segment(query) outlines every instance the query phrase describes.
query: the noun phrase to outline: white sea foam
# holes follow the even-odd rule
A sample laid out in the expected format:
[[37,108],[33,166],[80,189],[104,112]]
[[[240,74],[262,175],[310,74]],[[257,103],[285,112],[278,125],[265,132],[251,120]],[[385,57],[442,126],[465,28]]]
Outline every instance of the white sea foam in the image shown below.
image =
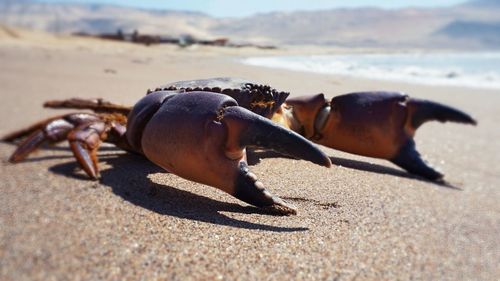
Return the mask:
[[244,59],[243,63],[251,65],[328,74],[333,74],[380,80],[401,81],[412,83],[434,85],[441,85],[493,89],[500,89],[500,53],[421,53],[419,54],[364,54],[317,56],[286,56],[264,57],[253,57]]

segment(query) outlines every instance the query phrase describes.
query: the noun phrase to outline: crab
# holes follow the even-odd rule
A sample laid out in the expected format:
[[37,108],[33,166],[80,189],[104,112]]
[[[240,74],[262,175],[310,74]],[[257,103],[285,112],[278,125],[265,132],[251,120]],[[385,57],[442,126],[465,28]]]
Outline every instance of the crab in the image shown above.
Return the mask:
[[[296,208],[268,191],[262,182],[249,170],[246,158],[246,146],[270,149],[300,159],[304,159],[325,167],[331,167],[330,159],[312,143],[300,135],[281,126],[262,116],[240,106],[236,100],[228,95],[204,90],[188,92],[166,90],[151,92],[140,100],[131,108],[118,106],[101,100],[80,100],[76,99],[59,102],[48,102],[46,106],[63,107],[92,108],[96,113],[73,113],[57,116],[37,123],[29,127],[5,136],[3,141],[13,141],[24,138],[9,160],[13,162],[20,162],[44,143],[55,143],[68,140],[73,154],[85,172],[92,178],[97,179],[99,175],[97,152],[101,142],[109,142],[128,151],[141,154],[154,163],[167,171],[189,180],[215,187],[247,203],[261,208],[270,213],[285,215],[296,214]],[[266,95],[254,95],[255,111],[268,114],[266,110],[259,110],[271,104],[265,99],[273,97],[270,93]],[[275,93],[275,98],[279,99],[279,93]],[[246,99],[240,98],[244,104]]]
[[428,165],[416,150],[413,138],[416,129],[423,123],[431,120],[459,122],[469,124],[476,124],[475,120],[461,111],[435,102],[411,98],[404,94],[395,92],[365,92],[345,94],[328,101],[323,94],[305,97],[288,98],[289,93],[268,86],[237,78],[214,78],[210,79],[174,82],[151,90],[132,107],[118,105],[99,99],[95,100],[75,99],[45,102],[45,107],[62,108],[91,109],[94,113],[75,113],[57,116],[5,136],[2,140],[12,142],[24,138],[9,160],[14,163],[21,161],[44,143],[53,143],[68,140],[75,157],[86,173],[96,180],[99,176],[97,152],[101,142],[111,143],[127,151],[141,154],[160,167],[183,178],[218,188],[245,202],[273,213],[287,215],[296,213],[295,207],[269,192],[249,169],[246,159],[246,148],[258,147],[271,150],[326,167],[331,167],[331,161],[313,142],[346,152],[389,160],[411,173],[419,175],[431,180],[439,180],[444,176]]
[[323,94],[291,98],[287,98],[290,93],[277,90],[269,86],[237,78],[217,78],[174,82],[149,91],[170,90],[187,92],[202,89],[207,91],[220,92],[236,98],[241,105],[298,133],[313,142],[338,150],[354,154],[388,160],[412,174],[420,176],[433,181],[442,181],[444,175],[425,162],[416,148],[414,137],[416,131],[423,123],[434,120],[442,122],[448,121],[476,125],[476,121],[469,115],[455,108],[432,101],[413,98],[404,93],[383,91],[361,92],[355,92],[337,96],[328,101]]

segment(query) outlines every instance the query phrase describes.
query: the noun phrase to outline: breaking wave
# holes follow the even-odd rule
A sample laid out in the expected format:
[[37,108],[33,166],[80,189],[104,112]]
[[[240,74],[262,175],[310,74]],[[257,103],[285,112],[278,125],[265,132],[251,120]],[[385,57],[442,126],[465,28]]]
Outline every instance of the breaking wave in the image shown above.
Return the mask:
[[421,53],[419,54],[362,54],[340,55],[292,56],[254,57],[243,59],[243,63],[251,65],[328,74],[343,75],[370,79],[396,81],[421,84],[454,86],[491,89],[500,89],[500,53]]

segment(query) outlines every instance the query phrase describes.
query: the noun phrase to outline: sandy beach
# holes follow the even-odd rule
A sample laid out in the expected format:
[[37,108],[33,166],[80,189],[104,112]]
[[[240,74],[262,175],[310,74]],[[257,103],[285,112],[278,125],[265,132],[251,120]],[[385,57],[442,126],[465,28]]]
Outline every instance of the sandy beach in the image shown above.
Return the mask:
[[256,67],[239,64],[238,58],[253,55],[277,54],[294,50],[227,49],[214,47],[180,48],[172,46],[147,47],[135,45],[24,32],[13,35],[0,30],[0,135],[62,112],[42,108],[42,103],[50,99],[102,97],[111,101],[131,105],[145,94],[146,90],[171,81],[227,76],[235,76],[270,84],[295,95],[322,93],[330,97],[353,91],[379,89],[404,91],[415,97],[427,98],[460,108],[474,116],[480,124],[476,127],[432,122],[419,129],[416,140],[419,151],[445,174],[447,185],[439,185],[408,174],[387,161],[361,157],[322,147],[334,164],[329,170],[304,161],[258,155],[263,159],[250,168],[270,190],[298,207],[298,215],[285,217],[268,215],[212,187],[194,183],[164,172],[143,158],[106,146],[99,153],[102,177],[100,181],[90,181],[74,160],[66,143],[41,150],[22,163],[14,165],[6,161],[15,148],[12,144],[0,143],[0,280],[397,280],[498,280],[500,276],[500,164],[500,92],[492,90],[429,86],[367,80]]

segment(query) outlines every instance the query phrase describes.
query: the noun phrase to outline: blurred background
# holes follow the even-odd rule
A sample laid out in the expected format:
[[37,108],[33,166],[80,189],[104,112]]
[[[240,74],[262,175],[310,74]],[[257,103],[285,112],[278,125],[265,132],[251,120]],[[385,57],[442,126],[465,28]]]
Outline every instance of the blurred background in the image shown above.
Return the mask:
[[[303,55],[245,58],[242,62],[254,65],[330,74],[348,75],[373,79],[392,80],[428,84],[466,86],[494,89],[500,89],[500,22],[500,0],[392,1],[337,1],[329,0],[313,1],[232,1],[228,0],[194,1],[162,1],[72,0],[64,1],[42,0],[0,0],[0,23],[4,28],[15,27],[38,30],[61,35],[69,34],[135,42],[145,44],[178,44],[182,46],[200,44],[230,47],[254,47],[263,49],[292,48],[311,46],[324,49],[303,51]],[[338,48],[334,55],[323,56],[327,48]],[[355,57],[344,53],[356,53]]]
[[2,24],[62,34],[81,32],[95,34],[115,32],[119,29],[129,33],[137,30],[142,33],[170,36],[189,35],[206,38],[227,37],[237,41],[283,45],[317,45],[380,48],[408,48],[476,50],[500,49],[500,0],[396,1],[334,1],[330,0],[312,1],[238,1],[222,0],[200,1],[163,1],[69,0],[65,1],[41,0],[1,0],[0,17]]

